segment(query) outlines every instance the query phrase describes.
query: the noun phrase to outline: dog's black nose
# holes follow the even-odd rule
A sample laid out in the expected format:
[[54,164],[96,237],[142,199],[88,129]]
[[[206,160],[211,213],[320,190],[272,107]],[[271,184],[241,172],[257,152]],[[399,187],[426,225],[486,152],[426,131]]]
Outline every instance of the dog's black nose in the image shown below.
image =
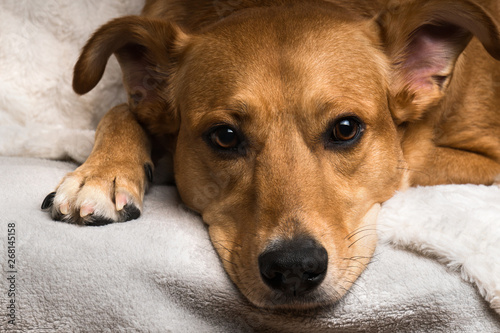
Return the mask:
[[321,284],[326,275],[328,263],[328,255],[326,250],[314,240],[310,238],[303,237],[295,239],[284,241],[274,244],[267,250],[259,256],[258,260],[260,272],[263,280],[268,286],[277,291],[280,291],[290,296],[301,296],[311,291]]

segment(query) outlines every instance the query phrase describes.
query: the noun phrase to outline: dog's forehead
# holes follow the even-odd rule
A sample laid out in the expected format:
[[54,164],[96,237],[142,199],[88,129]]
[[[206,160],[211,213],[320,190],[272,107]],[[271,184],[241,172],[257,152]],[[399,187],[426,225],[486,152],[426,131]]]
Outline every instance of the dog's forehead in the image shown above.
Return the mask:
[[191,50],[190,83],[210,81],[210,85],[203,85],[203,91],[197,83],[191,84],[190,95],[197,95],[195,102],[204,103],[190,108],[204,113],[210,110],[225,108],[229,104],[243,103],[260,107],[268,104],[270,110],[289,108],[304,110],[311,109],[311,104],[321,107],[333,100],[343,100],[358,101],[360,108],[374,108],[378,97],[385,94],[386,65],[384,56],[373,44],[373,39],[365,21],[347,19],[337,13],[313,10],[308,12],[300,8],[294,8],[257,10],[247,15],[240,15],[218,25],[204,34],[197,37],[196,44]]

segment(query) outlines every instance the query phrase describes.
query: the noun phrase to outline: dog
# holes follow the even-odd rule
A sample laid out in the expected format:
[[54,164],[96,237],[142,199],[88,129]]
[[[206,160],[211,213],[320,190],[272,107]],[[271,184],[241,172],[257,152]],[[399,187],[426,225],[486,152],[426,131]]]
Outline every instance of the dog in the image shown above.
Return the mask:
[[448,0],[353,1],[343,0],[241,0],[237,1],[171,0],[147,0],[142,15],[117,18],[98,29],[85,45],[74,69],[73,87],[77,94],[86,94],[98,84],[110,56],[117,56],[129,102],[109,110],[96,129],[95,145],[87,161],[64,178],[55,190],[41,204],[54,219],[82,225],[100,225],[137,219],[141,214],[144,194],[152,176],[157,155],[166,152],[172,155],[175,181],[181,199],[188,208],[199,213],[208,227],[210,238],[229,277],[249,301],[259,307],[275,309],[304,309],[335,304],[349,289],[368,264],[376,246],[376,217],[382,203],[409,186],[459,183],[494,184],[500,174],[500,62],[500,5],[496,1]]

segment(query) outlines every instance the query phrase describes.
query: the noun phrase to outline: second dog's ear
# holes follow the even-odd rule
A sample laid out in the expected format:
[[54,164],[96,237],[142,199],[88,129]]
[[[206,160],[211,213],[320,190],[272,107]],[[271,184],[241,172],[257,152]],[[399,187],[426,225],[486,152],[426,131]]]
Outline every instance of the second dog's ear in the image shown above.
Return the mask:
[[391,93],[394,105],[393,116],[398,123],[415,120],[422,116],[423,111],[439,101],[448,85],[456,64],[457,60],[474,35],[492,57],[500,61],[500,30],[498,25],[479,5],[467,0],[434,0],[418,1],[412,0],[398,1],[389,1],[389,7],[377,17],[377,22],[381,28],[381,35],[386,52],[392,62],[391,76],[390,81]]
[[115,53],[122,70],[125,87],[129,95],[132,106],[155,98],[168,81],[169,72],[173,67],[180,50],[188,38],[178,27],[170,23],[138,16],[129,16],[113,20],[98,29],[86,44],[74,69],[73,88],[79,94],[85,94],[94,88],[102,77],[108,60],[111,55]]

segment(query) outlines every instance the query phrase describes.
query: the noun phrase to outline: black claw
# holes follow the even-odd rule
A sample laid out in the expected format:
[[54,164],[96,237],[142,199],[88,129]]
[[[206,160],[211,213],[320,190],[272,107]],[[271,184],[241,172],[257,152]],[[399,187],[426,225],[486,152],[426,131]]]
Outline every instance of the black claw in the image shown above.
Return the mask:
[[43,201],[42,206],[41,204],[41,209],[44,210],[48,209],[49,208],[53,205],[53,201],[56,194],[56,192],[51,192],[53,193],[48,194]]
[[151,164],[148,163],[144,165],[144,168],[146,176],[149,182],[152,182],[153,180],[153,169]]
[[141,212],[135,205],[131,204],[127,204],[123,209],[122,217],[123,217],[125,221],[133,220],[139,218],[141,214]]
[[92,216],[83,223],[88,226],[102,226],[114,223],[115,222],[111,219],[100,216]]

